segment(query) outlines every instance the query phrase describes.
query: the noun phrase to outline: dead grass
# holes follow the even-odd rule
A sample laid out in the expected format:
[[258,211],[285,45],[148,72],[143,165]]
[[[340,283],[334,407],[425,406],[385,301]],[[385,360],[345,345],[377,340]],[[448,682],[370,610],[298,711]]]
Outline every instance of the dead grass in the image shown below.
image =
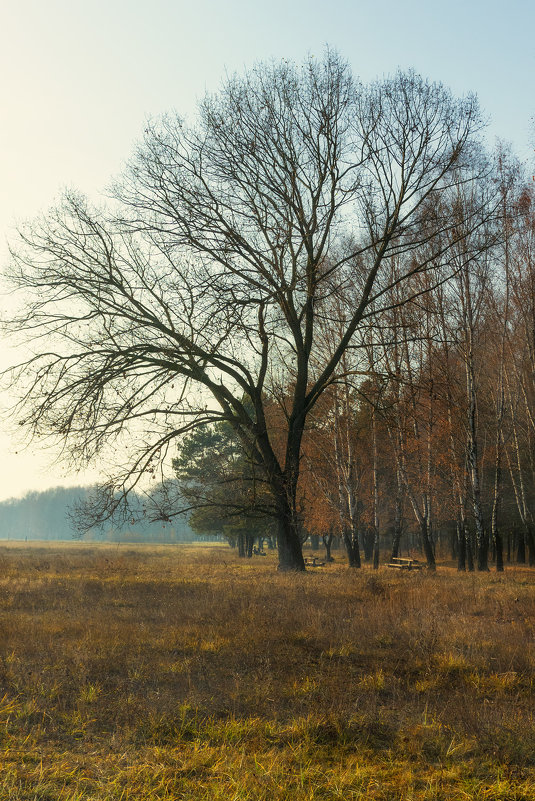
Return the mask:
[[338,565],[294,577],[276,573],[274,559],[241,561],[225,546],[150,546],[77,545],[6,545],[0,548],[0,800],[33,801],[206,799],[381,799],[535,799],[534,667],[535,663],[535,573],[526,569],[509,570],[505,575],[461,575],[442,567],[435,576],[350,570]]

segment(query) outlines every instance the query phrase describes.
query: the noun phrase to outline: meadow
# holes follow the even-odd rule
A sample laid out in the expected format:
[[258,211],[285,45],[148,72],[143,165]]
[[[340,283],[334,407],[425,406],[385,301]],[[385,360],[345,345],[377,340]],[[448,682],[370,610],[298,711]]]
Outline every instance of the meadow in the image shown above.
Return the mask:
[[343,561],[299,575],[277,574],[274,556],[241,560],[226,545],[166,546],[4,543],[0,548],[0,799],[12,801],[157,801],[214,799],[264,801],[440,799],[535,799],[535,570],[509,567],[504,575],[460,575],[450,566],[439,565],[436,575],[380,570],[349,571]]

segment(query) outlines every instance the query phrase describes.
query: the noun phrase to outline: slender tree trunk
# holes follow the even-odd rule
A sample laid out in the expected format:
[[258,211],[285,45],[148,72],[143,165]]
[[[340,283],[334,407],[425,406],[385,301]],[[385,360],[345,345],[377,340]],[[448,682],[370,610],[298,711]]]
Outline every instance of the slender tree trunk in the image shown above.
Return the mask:
[[502,492],[502,470],[501,453],[502,431],[504,400],[501,369],[500,372],[500,386],[498,392],[498,396],[496,420],[494,485],[493,501],[491,523],[491,535],[496,555],[496,570],[501,573],[504,569],[503,562],[503,543],[499,527],[500,523],[499,519],[501,506]]
[[496,553],[496,568],[497,572],[504,572],[503,547],[503,542],[500,530],[496,529],[494,541],[495,545]]
[[488,571],[488,554],[489,546],[488,535],[484,523],[481,501],[481,493],[477,438],[477,412],[476,395],[472,356],[470,351],[466,364],[467,374],[468,412],[468,426],[467,459],[471,481],[472,491],[472,503],[476,530],[477,566],[478,571]]
[[466,555],[467,550],[466,545],[466,525],[465,520],[459,518],[456,525],[457,537],[457,567],[458,571],[466,571]]
[[373,557],[374,543],[374,532],[372,528],[367,525],[363,530],[363,535],[364,557],[366,562],[370,562]]
[[359,528],[359,519],[360,515],[356,508],[356,503],[352,492],[349,497],[350,515],[350,530],[351,550],[352,556],[350,561],[354,562],[349,566],[360,568],[361,566],[361,558],[360,553],[358,532]]
[[524,532],[522,529],[518,529],[516,533],[517,535],[517,563],[521,564],[525,564],[526,560],[525,541]]
[[423,548],[427,563],[429,569],[434,571],[436,568],[435,556],[429,531],[428,518],[423,516],[420,521],[420,528]]
[[530,523],[531,514],[527,503],[525,487],[524,474],[520,451],[517,422],[507,370],[505,372],[505,379],[507,387],[512,427],[512,440],[514,449],[517,475],[515,477],[511,460],[508,449],[506,449],[506,455],[518,511],[522,522],[523,534],[523,557],[525,562],[525,545],[528,544],[529,562],[531,567],[535,562],[535,541]]
[[416,495],[407,478],[404,468],[404,462],[403,445],[400,438],[400,446],[399,450],[394,450],[396,456],[397,464],[401,476],[416,519],[420,528],[422,546],[429,570],[436,571],[436,564],[434,552],[429,532],[428,503],[424,492],[422,499],[422,505],[423,509],[420,508]]
[[529,564],[532,568],[535,564],[535,542],[532,524],[528,524],[527,529],[527,539],[529,555]]
[[502,573],[504,569],[503,560],[503,543],[499,527],[499,514],[501,503],[501,479],[502,475],[501,462],[501,451],[500,444],[501,436],[500,425],[496,432],[495,455],[495,465],[494,492],[492,513],[491,526],[491,535],[494,546],[496,557],[496,570]]
[[331,550],[333,539],[333,531],[329,531],[329,533],[322,535],[323,544],[325,548],[326,554],[326,562],[330,562],[334,561],[331,555]]
[[403,489],[399,469],[396,470],[397,484],[397,489],[395,503],[394,532],[393,531],[392,552],[391,556],[393,560],[399,556],[400,543],[402,534],[403,522]]
[[[502,183],[502,221],[504,236],[504,253],[505,293],[502,314],[502,324],[500,348],[500,360],[498,370],[498,384],[496,392],[496,416],[494,488],[491,524],[491,535],[495,553],[497,572],[503,572],[503,542],[500,530],[500,516],[502,497],[502,458],[503,426],[505,410],[505,390],[504,383],[505,357],[509,319],[510,261],[509,239],[510,233],[510,218],[507,200],[508,200],[506,183]],[[500,156],[500,169],[502,166],[502,161]]]
[[352,568],[360,568],[361,564],[360,553],[357,533],[351,530],[345,530],[343,533],[343,539],[348,557],[349,567]]
[[343,386],[343,398],[344,426],[339,426],[340,444],[335,437],[337,469],[339,478],[339,486],[341,521],[344,531],[344,539],[350,567],[361,568],[361,560],[358,535],[360,517],[359,504],[357,494],[357,468],[351,434],[351,427],[350,388],[346,379]]
[[468,572],[474,572],[475,570],[474,555],[472,537],[467,527],[465,525],[465,533],[466,549]]
[[378,481],[377,441],[376,418],[375,408],[372,407],[372,436],[373,440],[372,444],[373,448],[373,497],[374,519],[374,541],[373,564],[373,570],[379,569],[380,548],[379,529],[379,510]]

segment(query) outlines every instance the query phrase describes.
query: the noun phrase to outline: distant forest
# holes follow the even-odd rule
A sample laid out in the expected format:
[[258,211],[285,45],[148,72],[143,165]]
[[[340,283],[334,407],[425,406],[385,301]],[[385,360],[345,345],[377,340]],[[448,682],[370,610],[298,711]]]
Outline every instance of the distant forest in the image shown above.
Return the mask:
[[59,487],[42,492],[32,492],[21,498],[11,499],[0,503],[0,540],[70,540],[80,538],[86,540],[141,542],[167,542],[194,541],[207,538],[196,535],[188,525],[186,518],[178,517],[171,523],[144,521],[122,526],[115,525],[111,522],[80,537],[73,526],[68,514],[70,508],[89,494],[90,487],[77,487],[67,488]]

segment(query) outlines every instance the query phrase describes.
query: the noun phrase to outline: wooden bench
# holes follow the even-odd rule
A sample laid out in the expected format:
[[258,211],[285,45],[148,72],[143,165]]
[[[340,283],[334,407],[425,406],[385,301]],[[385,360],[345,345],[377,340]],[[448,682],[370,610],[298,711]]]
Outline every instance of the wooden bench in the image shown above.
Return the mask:
[[390,568],[405,570],[419,570],[423,568],[424,564],[415,559],[409,558],[404,558],[398,557],[392,559],[388,566]]
[[307,557],[304,559],[305,565],[305,566],[316,567],[321,567],[325,566],[326,562],[325,561],[321,561],[320,558],[316,557]]

